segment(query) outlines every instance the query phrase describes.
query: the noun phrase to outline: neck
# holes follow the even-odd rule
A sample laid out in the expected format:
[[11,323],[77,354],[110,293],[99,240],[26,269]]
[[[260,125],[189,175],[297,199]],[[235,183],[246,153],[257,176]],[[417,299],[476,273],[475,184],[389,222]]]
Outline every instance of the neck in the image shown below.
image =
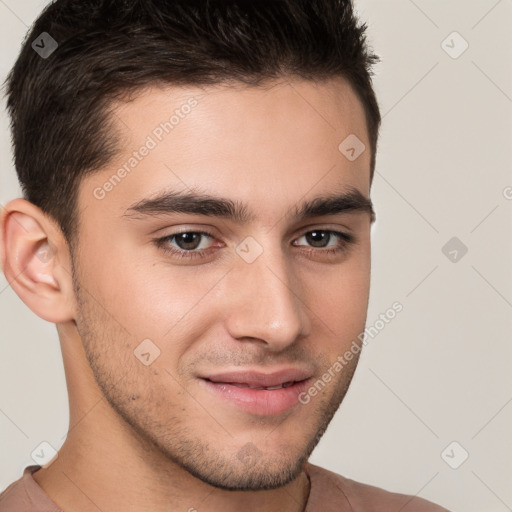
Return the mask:
[[67,386],[69,394],[70,424],[66,441],[59,451],[58,456],[48,467],[39,469],[33,476],[36,482],[64,512],[94,512],[112,510],[122,510],[126,512],[141,512],[149,510],[155,512],[207,510],[211,512],[228,512],[244,510],[264,510],[268,512],[302,512],[305,508],[309,494],[309,479],[304,471],[292,482],[278,489],[255,491],[232,491],[216,488],[200,480],[165,456],[161,451],[140,436],[114,411],[97,386],[79,344],[63,344],[62,348],[65,362]]
[[108,432],[92,432],[92,440],[79,435],[77,427],[68,437],[54,462],[34,473],[34,478],[43,490],[66,512],[96,512],[100,510],[120,510],[130,512],[182,510],[192,512],[205,509],[211,512],[231,512],[243,510],[264,510],[268,512],[302,512],[305,508],[309,493],[309,479],[304,470],[297,479],[278,489],[259,491],[229,491],[213,487],[196,478],[186,471],[160,456],[140,458],[122,444],[122,437],[112,429]]

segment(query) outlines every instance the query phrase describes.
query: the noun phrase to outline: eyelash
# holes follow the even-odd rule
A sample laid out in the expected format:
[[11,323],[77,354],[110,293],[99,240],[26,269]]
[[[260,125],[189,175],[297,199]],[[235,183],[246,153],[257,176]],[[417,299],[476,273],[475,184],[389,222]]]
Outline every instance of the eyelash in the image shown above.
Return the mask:
[[[185,259],[204,258],[210,254],[210,249],[199,250],[195,249],[191,250],[182,250],[171,247],[168,243],[175,237],[184,233],[191,234],[197,234],[211,238],[215,238],[211,233],[203,231],[184,230],[170,234],[164,237],[153,240],[157,246],[165,252],[177,257]],[[313,232],[320,231],[339,237],[342,241],[334,248],[327,249],[321,248],[312,248],[306,252],[310,253],[317,252],[327,255],[331,255],[340,254],[348,250],[350,245],[356,242],[354,235],[340,231],[325,229],[315,229],[303,233],[299,238]]]

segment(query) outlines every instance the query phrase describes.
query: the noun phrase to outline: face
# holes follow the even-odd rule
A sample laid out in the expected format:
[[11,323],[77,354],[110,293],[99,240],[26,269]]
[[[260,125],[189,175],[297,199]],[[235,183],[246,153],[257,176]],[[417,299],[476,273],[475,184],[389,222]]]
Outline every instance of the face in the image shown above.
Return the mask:
[[[349,84],[338,79],[315,84],[305,81],[277,82],[265,87],[154,88],[117,107],[114,120],[121,132],[123,150],[109,166],[84,178],[79,189],[80,228],[78,249],[74,255],[74,285],[79,309],[76,324],[95,379],[113,409],[139,439],[150,443],[164,456],[207,483],[227,489],[258,489],[279,487],[296,477],[345,395],[358,361],[358,352],[349,360],[343,357],[364,329],[369,293],[371,217],[365,200],[369,195],[370,153],[363,108]],[[338,147],[352,133],[368,148],[354,160]],[[192,194],[209,197],[192,199]]]

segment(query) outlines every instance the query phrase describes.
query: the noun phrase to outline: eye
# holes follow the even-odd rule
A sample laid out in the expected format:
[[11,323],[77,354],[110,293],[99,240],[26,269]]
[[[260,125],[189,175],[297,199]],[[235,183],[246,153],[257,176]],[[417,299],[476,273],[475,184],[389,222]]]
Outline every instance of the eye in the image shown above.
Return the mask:
[[[179,258],[203,258],[207,256],[211,253],[211,246],[204,247],[204,243],[205,238],[211,240],[215,238],[213,234],[203,231],[180,231],[155,240],[155,244],[165,252],[173,255]],[[324,229],[316,229],[307,232],[296,240],[305,239],[308,244],[312,244],[307,252],[312,252],[322,255],[333,255],[348,250],[349,246],[355,242],[355,237],[351,234],[339,231]],[[334,244],[328,245],[333,240]]]
[[[296,240],[304,238],[308,244],[312,244],[312,249],[306,252],[313,252],[322,255],[334,255],[348,250],[350,246],[355,243],[355,237],[351,234],[339,231],[323,229],[319,229],[315,230],[309,231]],[[334,240],[334,244],[329,247],[328,243]]]
[[336,247],[340,245],[340,240],[347,242],[352,242],[352,237],[346,233],[330,230],[324,230],[320,229],[320,230],[309,231],[303,235],[298,239],[305,238],[308,243],[311,243],[314,248],[321,248],[328,247],[325,242],[329,242],[334,239],[332,237],[338,238],[338,242],[333,245]]
[[[205,257],[208,253],[207,248],[201,247],[201,243],[205,237],[212,239],[214,238],[212,234],[202,231],[183,231],[181,232],[177,232],[156,240],[157,246],[166,252],[170,253],[179,257],[187,258],[200,257]],[[177,245],[177,248],[170,245],[174,240]]]

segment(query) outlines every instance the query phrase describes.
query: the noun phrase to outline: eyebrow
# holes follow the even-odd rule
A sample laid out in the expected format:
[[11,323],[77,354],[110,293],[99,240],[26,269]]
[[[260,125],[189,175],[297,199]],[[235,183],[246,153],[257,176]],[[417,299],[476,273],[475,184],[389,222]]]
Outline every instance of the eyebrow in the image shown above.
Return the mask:
[[[153,197],[143,199],[131,205],[122,216],[130,218],[143,219],[148,216],[163,215],[169,215],[175,213],[194,214],[228,219],[238,224],[244,225],[254,221],[256,217],[255,213],[251,212],[245,204],[239,201],[191,190],[189,191],[178,191],[162,192]],[[372,224],[376,218],[371,199],[366,197],[356,188],[351,188],[345,192],[317,197],[295,206],[286,216],[299,221],[316,217],[356,212],[369,213]]]

